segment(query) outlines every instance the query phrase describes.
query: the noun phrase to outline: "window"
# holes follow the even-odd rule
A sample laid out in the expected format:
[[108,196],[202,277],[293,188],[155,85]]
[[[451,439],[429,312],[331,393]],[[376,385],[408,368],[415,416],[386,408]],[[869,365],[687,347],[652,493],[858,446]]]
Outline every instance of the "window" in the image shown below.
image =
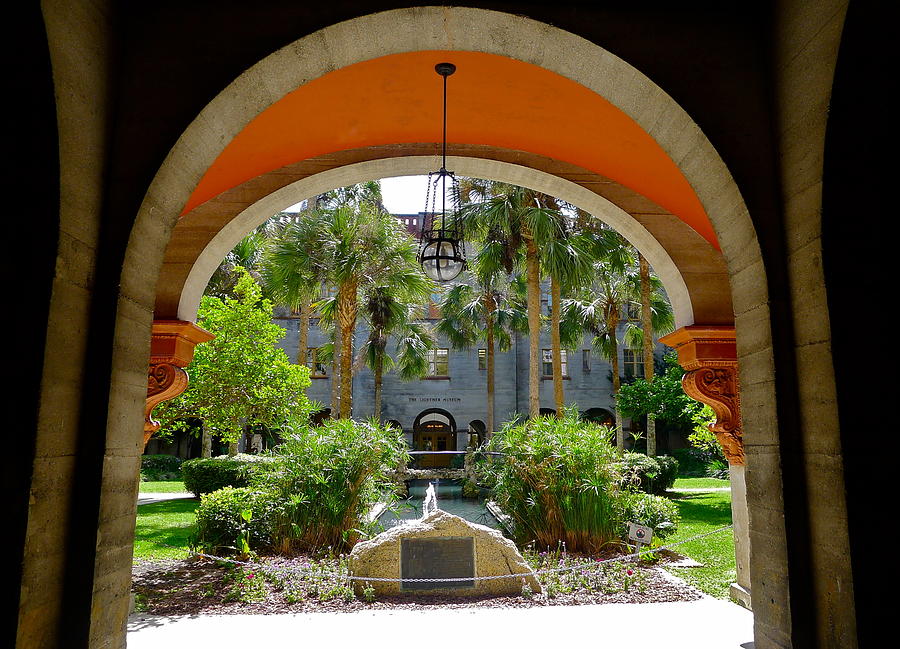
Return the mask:
[[[542,368],[543,376],[548,377],[553,377],[552,356],[552,350],[548,349],[542,349]],[[564,378],[568,376],[567,361],[567,351],[563,349],[561,352],[561,374]]]
[[640,303],[633,302],[629,302],[626,306],[626,318],[631,321],[640,321],[642,316],[641,312],[642,306]]
[[626,349],[623,350],[623,362],[624,376],[627,378],[644,378],[644,372],[643,353],[639,350]]
[[436,348],[428,351],[428,376],[437,377],[442,377],[449,376],[448,360],[449,352],[449,348]]
[[478,370],[487,370],[487,358],[486,349],[482,348],[478,350]]
[[318,359],[319,348],[313,347],[307,349],[307,360],[306,365],[311,369],[310,376],[314,378],[323,378],[327,376],[326,364]]
[[582,369],[584,373],[591,373],[591,349],[582,349]]

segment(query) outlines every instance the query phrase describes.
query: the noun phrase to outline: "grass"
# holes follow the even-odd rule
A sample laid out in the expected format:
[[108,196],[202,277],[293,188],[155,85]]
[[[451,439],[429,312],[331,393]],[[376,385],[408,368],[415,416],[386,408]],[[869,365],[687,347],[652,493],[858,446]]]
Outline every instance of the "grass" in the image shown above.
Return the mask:
[[138,506],[137,519],[135,533],[134,560],[167,559],[182,559],[189,556],[188,543],[194,529],[195,511],[200,501],[193,499],[177,499]]
[[[736,579],[735,555],[733,534],[730,529],[710,536],[678,546],[675,551],[702,563],[703,567],[687,568],[672,568],[671,572],[706,594],[719,599],[729,599],[729,587]],[[665,544],[677,542],[706,532],[710,532],[731,523],[731,493],[727,491],[685,493],[673,499],[680,511],[681,519],[677,533],[666,539]]]
[[165,493],[186,492],[184,484],[181,480],[170,480],[168,481],[153,481],[141,482],[139,488],[139,493]]
[[716,478],[702,477],[693,477],[689,478],[677,478],[672,489],[675,491],[682,489],[713,488],[730,488],[730,481]]

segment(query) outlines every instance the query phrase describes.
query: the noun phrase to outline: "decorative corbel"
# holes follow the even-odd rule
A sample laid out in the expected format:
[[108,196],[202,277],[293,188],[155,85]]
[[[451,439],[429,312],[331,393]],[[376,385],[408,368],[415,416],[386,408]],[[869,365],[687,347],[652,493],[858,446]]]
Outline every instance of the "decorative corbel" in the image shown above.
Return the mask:
[[212,340],[214,336],[191,322],[166,320],[154,321],[152,330],[151,353],[149,365],[143,441],[145,447],[154,433],[159,429],[160,424],[152,419],[151,413],[155,406],[162,402],[176,397],[185,391],[188,384],[188,375],[184,368],[192,361],[195,345]]
[[691,397],[711,407],[717,418],[710,428],[720,443],[729,464],[744,465],[736,344],[734,327],[720,326],[687,326],[661,338],[660,342],[674,348],[678,354],[679,363],[686,372],[682,380],[684,391]]

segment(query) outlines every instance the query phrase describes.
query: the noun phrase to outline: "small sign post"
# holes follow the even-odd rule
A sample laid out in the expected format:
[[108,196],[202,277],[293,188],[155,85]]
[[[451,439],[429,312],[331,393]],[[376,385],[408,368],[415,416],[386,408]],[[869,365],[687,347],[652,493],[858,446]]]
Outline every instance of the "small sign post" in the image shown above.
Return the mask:
[[635,543],[635,561],[639,560],[640,549],[642,544],[647,544],[651,543],[653,530],[651,528],[631,522],[629,522],[629,539]]

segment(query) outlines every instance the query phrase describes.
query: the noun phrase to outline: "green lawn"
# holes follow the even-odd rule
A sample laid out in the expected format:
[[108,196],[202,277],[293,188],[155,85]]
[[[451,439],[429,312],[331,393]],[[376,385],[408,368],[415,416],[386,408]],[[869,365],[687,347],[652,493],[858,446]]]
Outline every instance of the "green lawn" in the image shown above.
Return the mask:
[[195,513],[200,501],[193,499],[177,499],[142,505],[138,506],[134,548],[134,559],[181,559],[189,556],[188,541],[193,532]]
[[676,491],[680,489],[713,488],[730,488],[730,481],[716,478],[700,477],[695,477],[691,478],[677,478],[672,489]]
[[[733,533],[731,529],[678,546],[674,550],[703,564],[703,567],[689,568],[672,568],[671,572],[705,593],[720,599],[729,599],[729,587],[736,579],[735,557]],[[679,508],[681,519],[677,533],[665,540],[666,545],[720,528],[731,523],[731,491],[709,492],[684,493],[673,499]]]
[[153,481],[141,482],[139,488],[139,492],[144,493],[153,493],[186,492],[183,482],[180,480],[175,480],[171,481]]

